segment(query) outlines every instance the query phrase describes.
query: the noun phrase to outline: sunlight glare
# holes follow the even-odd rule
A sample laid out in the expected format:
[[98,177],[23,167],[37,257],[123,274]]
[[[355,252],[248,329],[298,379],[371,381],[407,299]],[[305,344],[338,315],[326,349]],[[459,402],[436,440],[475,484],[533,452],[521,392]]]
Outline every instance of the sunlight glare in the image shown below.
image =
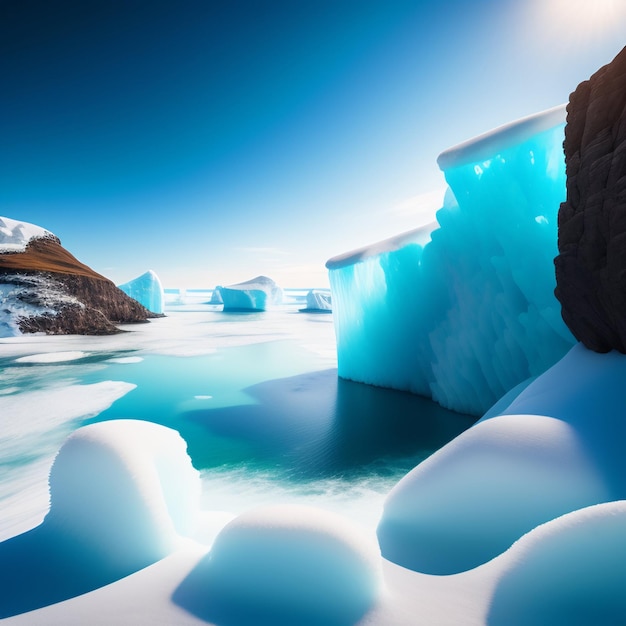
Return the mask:
[[545,19],[559,23],[561,27],[571,34],[589,33],[591,35],[596,35],[605,31],[613,29],[626,22],[626,2],[622,0],[551,0],[540,3],[545,10]]

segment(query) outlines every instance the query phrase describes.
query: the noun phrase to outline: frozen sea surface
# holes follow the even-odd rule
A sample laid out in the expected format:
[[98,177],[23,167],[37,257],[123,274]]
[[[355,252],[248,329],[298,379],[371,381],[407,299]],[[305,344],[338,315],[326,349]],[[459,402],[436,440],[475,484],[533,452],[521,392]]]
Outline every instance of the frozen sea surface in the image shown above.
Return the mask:
[[120,418],[146,419],[178,430],[186,441],[194,465],[203,473],[203,509],[239,513],[259,505],[290,503],[308,504],[340,512],[372,530],[380,517],[382,502],[393,485],[418,462],[472,424],[472,418],[447,411],[418,396],[337,379],[333,318],[297,312],[298,297],[277,310],[265,313],[229,314],[207,303],[211,296],[205,292],[171,303],[166,310],[167,317],[144,324],[123,327],[127,332],[111,337],[67,337],[27,336],[0,340],[0,541],[40,524],[48,508],[48,472],[57,451],[71,431],[87,423]]

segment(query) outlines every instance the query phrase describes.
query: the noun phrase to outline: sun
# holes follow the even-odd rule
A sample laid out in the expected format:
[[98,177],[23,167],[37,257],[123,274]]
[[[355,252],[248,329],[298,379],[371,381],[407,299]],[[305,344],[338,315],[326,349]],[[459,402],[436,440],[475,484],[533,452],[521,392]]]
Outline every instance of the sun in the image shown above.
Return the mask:
[[626,28],[626,0],[538,0],[544,14],[544,19],[550,20],[551,23],[560,25],[560,30],[578,35],[582,33],[587,33],[591,36],[597,35],[607,31]]

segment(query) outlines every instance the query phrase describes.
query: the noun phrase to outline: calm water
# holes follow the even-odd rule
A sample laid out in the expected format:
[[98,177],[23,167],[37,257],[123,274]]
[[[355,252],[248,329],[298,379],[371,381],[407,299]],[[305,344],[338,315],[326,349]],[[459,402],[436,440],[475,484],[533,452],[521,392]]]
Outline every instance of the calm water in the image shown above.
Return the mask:
[[190,301],[169,305],[166,319],[128,328],[130,332],[105,338],[39,337],[0,340],[0,446],[0,539],[22,531],[41,520],[47,505],[47,472],[58,447],[73,429],[94,421],[128,418],[152,421],[177,430],[187,442],[193,464],[202,471],[205,508],[238,512],[259,504],[298,501],[339,511],[370,527],[376,523],[386,492],[413,466],[470,425],[473,418],[452,413],[416,396],[337,379],[332,316],[299,313],[295,305],[260,314],[224,314],[217,307]]

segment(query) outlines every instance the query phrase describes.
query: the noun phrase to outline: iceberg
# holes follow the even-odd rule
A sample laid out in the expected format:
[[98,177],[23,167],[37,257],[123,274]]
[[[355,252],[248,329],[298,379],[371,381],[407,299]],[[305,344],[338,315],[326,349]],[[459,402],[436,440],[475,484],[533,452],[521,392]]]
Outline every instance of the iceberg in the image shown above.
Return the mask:
[[555,281],[553,260],[557,253],[557,213],[566,191],[563,147],[565,107],[560,106],[507,125],[442,153],[437,159],[449,186],[435,222],[377,244],[332,258],[327,263],[332,293],[338,356],[338,373],[343,378],[412,392],[430,397],[445,407],[478,416],[519,383],[548,369],[576,343],[561,317],[559,304],[554,295]]
[[221,294],[221,289],[223,289],[222,285],[217,285],[214,289],[211,295],[211,300],[210,298],[209,304],[223,304],[223,300]]
[[154,271],[148,270],[147,272],[132,280],[117,286],[122,291],[144,306],[145,308],[154,313],[162,314],[164,310],[165,294],[160,279]]
[[330,290],[315,289],[307,291],[306,298],[306,307],[298,310],[301,312],[311,312],[332,313],[332,298]]
[[219,290],[224,306],[224,311],[263,311],[282,302],[282,290],[271,278],[264,276],[257,276],[257,277],[241,283],[220,287]]

